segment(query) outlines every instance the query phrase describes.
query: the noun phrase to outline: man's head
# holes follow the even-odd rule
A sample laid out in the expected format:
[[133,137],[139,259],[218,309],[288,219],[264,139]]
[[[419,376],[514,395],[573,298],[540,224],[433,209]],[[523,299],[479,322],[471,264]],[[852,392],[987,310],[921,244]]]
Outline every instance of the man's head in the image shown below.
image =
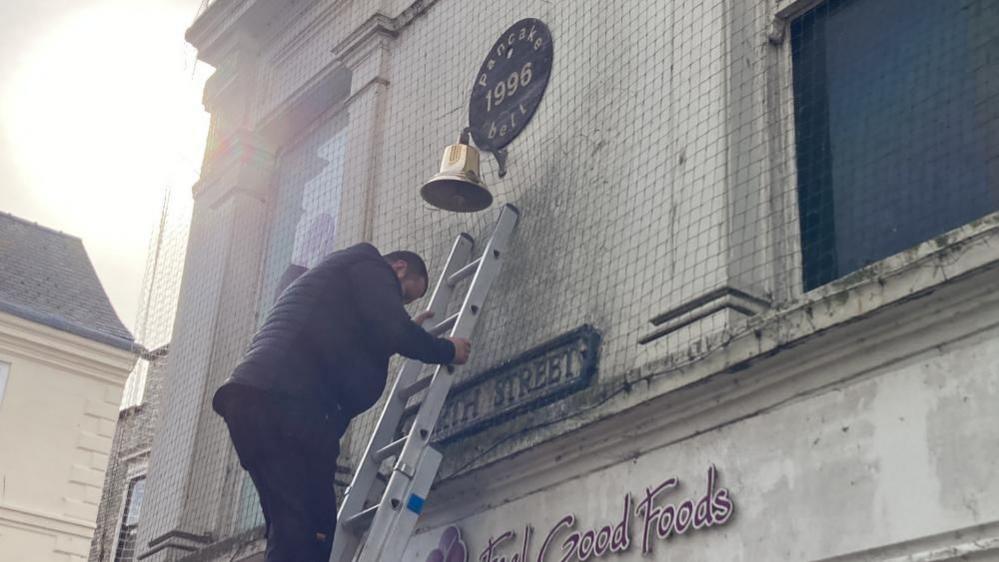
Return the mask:
[[428,275],[425,263],[418,254],[408,251],[396,251],[383,255],[384,258],[396,273],[402,287],[402,294],[404,302],[408,304],[424,296],[428,287]]

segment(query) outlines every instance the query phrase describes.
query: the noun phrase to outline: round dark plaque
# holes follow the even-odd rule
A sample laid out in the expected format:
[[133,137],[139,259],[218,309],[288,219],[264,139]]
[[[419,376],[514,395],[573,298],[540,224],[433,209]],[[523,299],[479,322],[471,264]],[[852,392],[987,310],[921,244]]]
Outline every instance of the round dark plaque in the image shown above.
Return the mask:
[[493,46],[477,74],[471,95],[469,111],[469,123],[475,144],[482,149],[495,152],[507,146],[527,125],[541,101],[550,76],[553,57],[553,41],[548,27],[538,19],[528,18],[518,22],[505,31]]

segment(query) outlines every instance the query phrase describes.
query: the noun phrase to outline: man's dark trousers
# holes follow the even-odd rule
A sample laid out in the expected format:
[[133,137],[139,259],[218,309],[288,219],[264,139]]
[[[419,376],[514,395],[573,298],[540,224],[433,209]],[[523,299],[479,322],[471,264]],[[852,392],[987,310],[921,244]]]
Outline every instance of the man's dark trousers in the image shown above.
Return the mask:
[[270,562],[328,562],[336,520],[336,502],[333,487],[340,438],[343,432],[342,422],[301,403],[269,394],[253,388],[233,385],[219,406],[242,466],[249,474],[258,492],[266,526],[267,545],[266,560]]

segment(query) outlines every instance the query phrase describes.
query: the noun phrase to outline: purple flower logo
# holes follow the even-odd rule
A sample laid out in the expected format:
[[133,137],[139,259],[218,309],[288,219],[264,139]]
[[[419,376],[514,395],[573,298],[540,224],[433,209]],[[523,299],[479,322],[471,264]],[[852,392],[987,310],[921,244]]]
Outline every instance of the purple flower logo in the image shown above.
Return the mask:
[[429,553],[426,562],[468,562],[467,548],[461,537],[461,533],[458,527],[452,526],[443,531],[438,547]]

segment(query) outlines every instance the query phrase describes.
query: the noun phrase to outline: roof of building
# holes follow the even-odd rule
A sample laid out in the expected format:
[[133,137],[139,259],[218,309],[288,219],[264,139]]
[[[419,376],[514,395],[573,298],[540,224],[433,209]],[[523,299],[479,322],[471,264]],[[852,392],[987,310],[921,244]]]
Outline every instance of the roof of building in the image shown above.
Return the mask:
[[135,350],[132,335],[117,316],[88,256],[81,239],[25,220],[0,211],[0,311],[122,349]]

